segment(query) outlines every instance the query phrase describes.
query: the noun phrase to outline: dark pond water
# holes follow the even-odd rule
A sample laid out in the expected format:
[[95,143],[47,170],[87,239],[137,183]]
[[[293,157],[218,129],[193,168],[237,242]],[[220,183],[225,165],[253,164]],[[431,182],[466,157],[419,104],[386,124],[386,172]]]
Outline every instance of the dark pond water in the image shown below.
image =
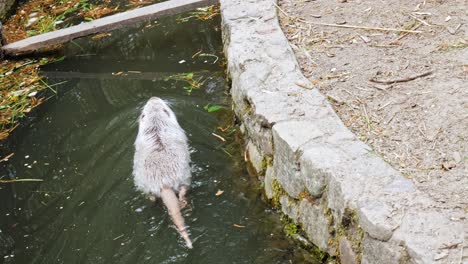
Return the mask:
[[[245,172],[239,150],[213,136],[213,132],[229,138],[216,128],[228,124],[225,119],[231,116],[225,76],[219,64],[222,47],[219,28],[219,18],[209,22],[178,23],[176,18],[170,18],[138,28],[121,30],[106,38],[95,40],[87,37],[65,47],[66,59],[42,69],[50,84],[66,82],[56,86],[57,95],[51,96],[35,115],[28,126],[18,130],[3,147],[3,153],[15,152],[14,156],[0,168],[0,177],[43,179],[43,183],[29,182],[0,185],[0,227],[5,245],[11,242],[8,252],[3,252],[0,262],[9,263],[220,263],[305,263],[304,252],[284,236],[278,214],[268,210],[256,189],[260,185]],[[158,96],[170,101],[183,128],[187,131],[193,151],[193,182],[189,198],[192,210],[185,210],[184,215],[194,241],[194,250],[187,250],[172,225],[167,213],[160,203],[152,204],[134,189],[132,178],[133,143],[137,132],[136,119],[143,104],[152,96]],[[202,78],[202,87],[187,94],[185,81],[167,78],[175,74],[195,72],[194,79]],[[208,104],[224,105],[225,110],[209,113],[203,108]],[[225,191],[216,197],[219,190]],[[199,50],[201,55],[193,57]]]

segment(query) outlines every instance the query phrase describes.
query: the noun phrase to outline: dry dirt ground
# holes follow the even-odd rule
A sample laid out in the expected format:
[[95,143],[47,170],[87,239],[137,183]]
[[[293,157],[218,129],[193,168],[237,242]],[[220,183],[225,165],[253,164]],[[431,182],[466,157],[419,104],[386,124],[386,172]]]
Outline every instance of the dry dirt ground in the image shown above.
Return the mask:
[[[412,179],[419,189],[426,192],[437,201],[437,206],[445,208],[461,208],[468,213],[468,144],[468,1],[464,0],[391,0],[280,0],[278,4],[281,26],[291,43],[304,73],[330,100],[339,116],[348,127],[387,161],[407,177]],[[412,30],[417,32],[409,32],[361,29],[363,27]]]

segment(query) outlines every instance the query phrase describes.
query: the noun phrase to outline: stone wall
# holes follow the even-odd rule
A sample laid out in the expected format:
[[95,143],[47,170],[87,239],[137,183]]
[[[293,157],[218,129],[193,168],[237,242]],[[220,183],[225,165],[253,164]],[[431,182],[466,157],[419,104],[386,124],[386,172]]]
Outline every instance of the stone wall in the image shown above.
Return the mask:
[[228,73],[232,81],[231,91],[235,112],[242,124],[241,129],[245,137],[248,157],[257,174],[264,177],[266,195],[286,214],[303,228],[310,240],[322,250],[340,258],[342,263],[458,263],[464,241],[464,223],[465,215],[463,211],[450,211],[439,207],[426,195],[417,190],[413,184],[385,162],[369,147],[357,139],[343,124],[324,97],[302,74],[287,40],[279,27],[275,3],[270,0],[221,0],[221,10],[225,53],[228,61]]

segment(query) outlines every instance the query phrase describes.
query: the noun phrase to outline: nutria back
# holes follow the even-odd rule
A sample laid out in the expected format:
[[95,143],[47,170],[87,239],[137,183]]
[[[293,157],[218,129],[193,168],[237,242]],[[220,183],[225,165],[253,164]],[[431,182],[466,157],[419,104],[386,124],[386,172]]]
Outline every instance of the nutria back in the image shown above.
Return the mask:
[[190,183],[190,157],[187,140],[185,133],[178,123],[175,115],[166,102],[156,97],[152,97],[145,105],[139,118],[139,128],[137,137],[135,143],[135,150],[133,171],[135,184],[138,189],[152,197],[160,197],[167,208],[172,220],[176,227],[179,233],[185,241],[188,248],[193,248],[181,211],[180,204],[185,202],[185,193]]
[[174,113],[164,101],[156,97],[152,97],[146,104],[143,109],[139,118],[139,128],[137,137],[135,143],[135,150],[133,170],[135,185],[142,192],[160,197],[161,188],[171,188],[177,192],[181,186],[190,186],[190,157],[187,139],[184,131],[180,126]]

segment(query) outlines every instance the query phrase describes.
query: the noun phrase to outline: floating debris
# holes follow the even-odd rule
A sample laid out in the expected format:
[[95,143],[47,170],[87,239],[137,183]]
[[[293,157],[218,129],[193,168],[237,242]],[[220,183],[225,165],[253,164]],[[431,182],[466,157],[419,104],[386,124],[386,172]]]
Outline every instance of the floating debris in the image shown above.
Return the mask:
[[0,183],[8,183],[25,182],[41,182],[44,180],[42,179],[19,179],[5,180],[1,180],[0,178]]

